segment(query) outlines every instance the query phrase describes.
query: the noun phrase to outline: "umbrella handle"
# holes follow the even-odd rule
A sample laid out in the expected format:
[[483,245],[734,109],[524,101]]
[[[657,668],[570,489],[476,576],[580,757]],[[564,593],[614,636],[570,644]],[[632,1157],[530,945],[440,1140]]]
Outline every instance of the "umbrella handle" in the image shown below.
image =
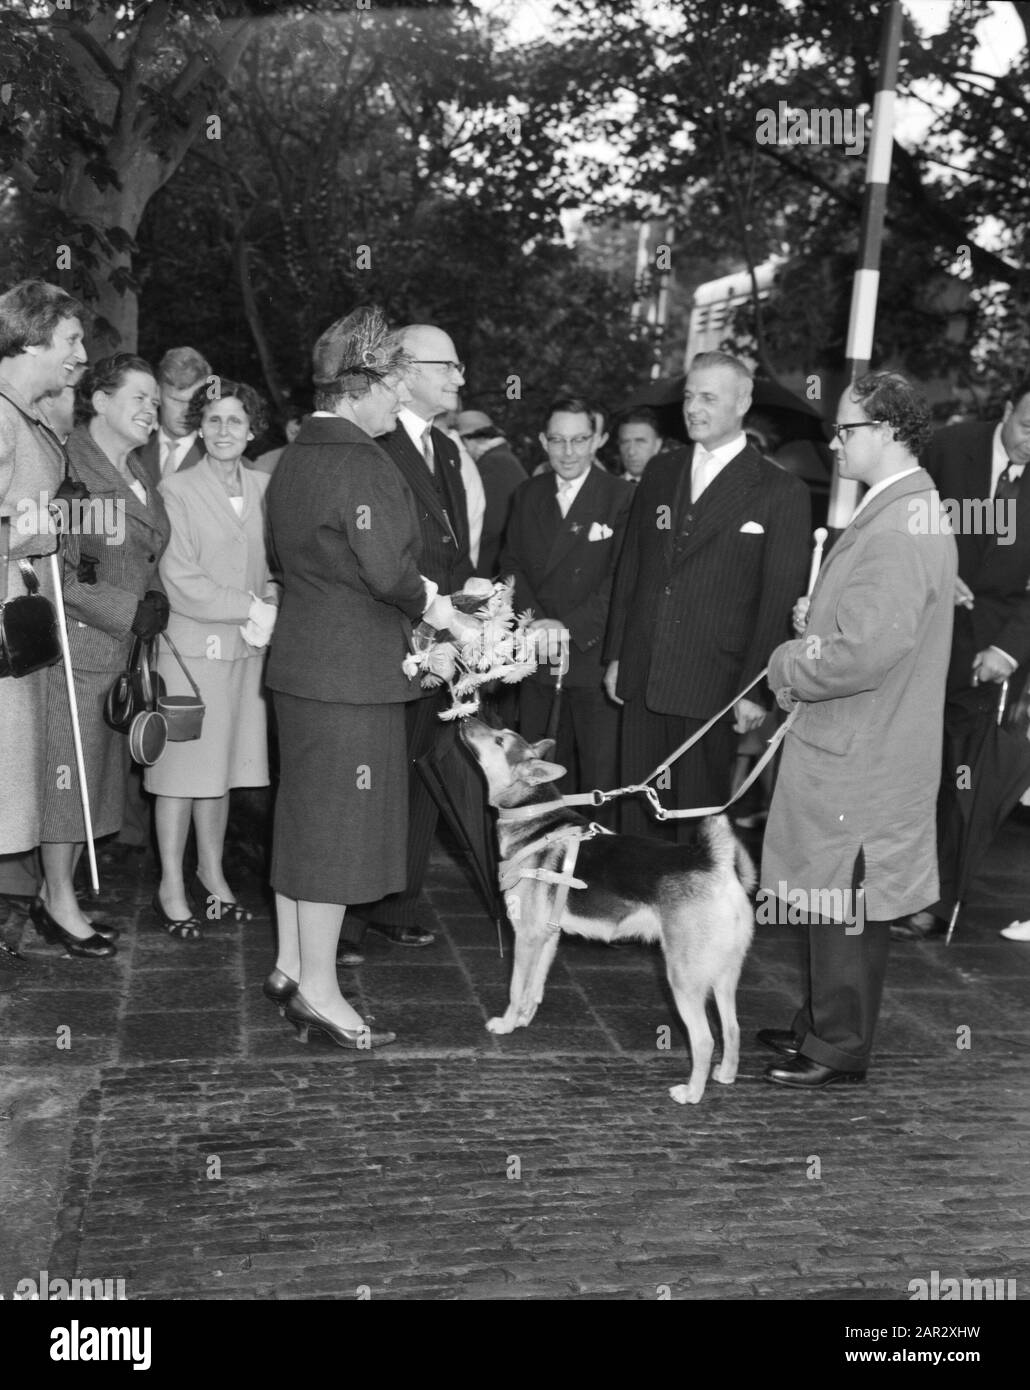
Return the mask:
[[828,537],[828,532],[826,528],[820,527],[813,532],[814,549],[813,550],[807,587],[805,596],[810,596],[814,588],[821,564],[825,544]]
[[1003,721],[1008,692],[1009,682],[1007,678],[1000,685],[996,723],[999,728]]
[[84,822],[85,842],[89,861],[91,882],[94,893],[99,894],[99,877],[94,842],[77,703],[68,639],[68,634],[63,595],[63,588],[57,551],[50,556],[55,595],[55,605],[62,644],[62,655],[68,696],[75,757]]

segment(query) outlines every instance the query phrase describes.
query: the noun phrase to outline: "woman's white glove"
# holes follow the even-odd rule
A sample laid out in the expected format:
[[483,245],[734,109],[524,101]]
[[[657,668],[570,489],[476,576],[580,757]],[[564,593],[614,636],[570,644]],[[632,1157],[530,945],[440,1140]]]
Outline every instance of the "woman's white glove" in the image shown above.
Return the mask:
[[449,628],[455,617],[455,611],[454,606],[449,596],[437,593],[427,607],[423,615],[423,620],[435,629],[440,630]]
[[252,603],[249,610],[247,623],[238,628],[249,645],[261,649],[267,646],[271,638],[278,614],[278,608],[273,604],[258,598],[251,592]]

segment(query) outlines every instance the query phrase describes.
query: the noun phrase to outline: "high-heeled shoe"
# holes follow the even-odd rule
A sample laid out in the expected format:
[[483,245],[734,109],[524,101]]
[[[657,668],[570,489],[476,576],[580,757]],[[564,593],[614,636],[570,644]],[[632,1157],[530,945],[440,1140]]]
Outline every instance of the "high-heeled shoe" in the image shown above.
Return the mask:
[[264,996],[279,1006],[280,1016],[285,1016],[285,1008],[287,1001],[297,992],[298,984],[281,970],[275,967],[264,982],[262,987]]
[[40,898],[35,898],[29,909],[29,917],[35,930],[48,944],[60,945],[68,956],[86,958],[105,958],[117,954],[117,949],[111,942],[96,932],[86,938],[77,938],[55,921]]
[[339,1027],[312,1008],[296,990],[289,998],[285,1007],[285,1017],[296,1027],[300,1043],[307,1043],[312,1027],[322,1033],[339,1046],[346,1049],[365,1050],[378,1046],[384,1046],[396,1040],[396,1034],[392,1031],[372,1029],[367,1024],[360,1028],[350,1029]]
[[104,922],[95,920],[90,923],[95,934],[110,942],[114,942],[118,940],[121,935],[121,929]]
[[159,893],[155,893],[151,904],[154,912],[158,919],[158,929],[165,931],[169,936],[189,944],[197,944],[202,938],[201,923],[193,916],[183,919],[173,919],[168,916],[161,903]]
[[198,873],[193,881],[192,895],[194,903],[204,920],[219,922],[228,919],[240,924],[253,920],[253,913],[235,900],[224,900],[206,888]]

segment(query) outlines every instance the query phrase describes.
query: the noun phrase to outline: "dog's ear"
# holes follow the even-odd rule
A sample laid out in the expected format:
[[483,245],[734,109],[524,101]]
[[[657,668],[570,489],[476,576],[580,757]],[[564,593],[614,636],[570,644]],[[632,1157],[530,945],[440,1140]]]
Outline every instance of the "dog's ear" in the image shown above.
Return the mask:
[[[556,780],[565,775],[567,770],[564,766],[538,758],[534,758],[519,765],[517,771],[518,778],[530,785],[535,785]],[[552,743],[551,739],[544,742]]]
[[554,752],[556,745],[556,740],[549,738],[545,738],[533,744],[528,745],[530,751],[534,757],[542,759],[549,757]]

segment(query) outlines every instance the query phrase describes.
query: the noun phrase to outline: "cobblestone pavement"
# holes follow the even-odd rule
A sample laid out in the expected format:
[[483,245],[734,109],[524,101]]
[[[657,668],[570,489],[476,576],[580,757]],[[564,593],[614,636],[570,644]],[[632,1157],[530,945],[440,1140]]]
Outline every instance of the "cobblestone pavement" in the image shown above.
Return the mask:
[[[216,926],[196,949],[166,939],[148,924],[154,867],[149,858],[105,871],[104,904],[129,926],[115,962],[70,961],[34,939],[14,912],[3,931],[33,962],[32,979],[0,999],[0,1044],[6,1064],[0,1084],[0,1294],[27,1277],[123,1278],[129,1299],[687,1299],[904,1300],[920,1277],[1014,1279],[1021,1298],[1030,1288],[1030,1123],[1026,1069],[1030,1055],[1030,947],[998,938],[998,927],[1030,912],[1030,826],[1010,821],[994,849],[953,944],[893,945],[876,1060],[867,1085],[801,1095],[764,1084],[755,1028],[788,1024],[796,994],[800,942],[793,928],[760,928],[738,994],[744,1047],[736,1086],[710,1085],[699,1107],[678,1107],[667,1091],[687,1074],[686,1048],[655,950],[564,942],[532,1028],[498,1039],[482,1025],[504,1002],[509,964],[458,863],[437,847],[428,894],[442,937],[429,951],[402,950],[370,937],[366,966],[343,974],[344,990],[401,1038],[377,1054],[346,1053],[316,1041],[304,1048],[259,991],[272,955],[268,914],[245,926]],[[238,891],[260,862],[235,817]],[[671,1026],[671,1051],[658,1043]]]

